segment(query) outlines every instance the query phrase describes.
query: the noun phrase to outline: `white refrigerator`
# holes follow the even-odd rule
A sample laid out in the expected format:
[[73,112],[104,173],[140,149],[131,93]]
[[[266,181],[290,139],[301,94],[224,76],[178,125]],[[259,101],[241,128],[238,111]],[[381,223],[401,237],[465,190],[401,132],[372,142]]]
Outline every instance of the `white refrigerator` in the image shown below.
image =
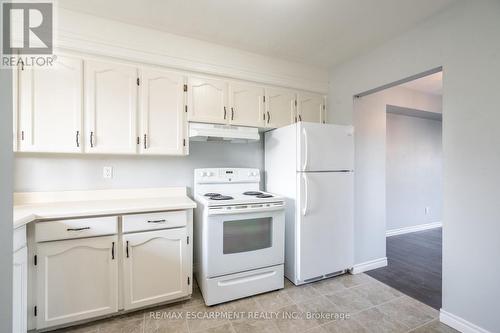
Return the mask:
[[300,122],[265,133],[265,160],[266,190],[286,197],[285,258],[285,276],[297,285],[333,276],[351,268],[353,264],[353,199],[354,147],[353,126]]

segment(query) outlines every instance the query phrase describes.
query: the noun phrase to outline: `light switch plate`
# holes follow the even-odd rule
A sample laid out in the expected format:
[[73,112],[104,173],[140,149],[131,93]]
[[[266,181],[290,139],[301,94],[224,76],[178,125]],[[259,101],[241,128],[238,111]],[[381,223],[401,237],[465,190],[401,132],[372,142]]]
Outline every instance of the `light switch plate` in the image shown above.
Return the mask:
[[105,166],[103,169],[103,178],[108,179],[114,178],[113,177],[113,167],[109,166]]

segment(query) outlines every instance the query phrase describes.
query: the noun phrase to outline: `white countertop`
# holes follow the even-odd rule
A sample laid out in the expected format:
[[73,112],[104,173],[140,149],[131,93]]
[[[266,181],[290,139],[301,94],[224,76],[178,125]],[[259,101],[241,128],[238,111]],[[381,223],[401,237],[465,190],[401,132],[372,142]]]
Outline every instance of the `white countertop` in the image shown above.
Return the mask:
[[160,189],[118,190],[83,191],[73,192],[49,192],[19,193],[15,195],[13,214],[14,229],[31,222],[39,220],[74,218],[107,215],[118,215],[134,213],[151,212],[185,209],[192,209],[196,207],[196,203],[187,196],[184,188],[164,188]]

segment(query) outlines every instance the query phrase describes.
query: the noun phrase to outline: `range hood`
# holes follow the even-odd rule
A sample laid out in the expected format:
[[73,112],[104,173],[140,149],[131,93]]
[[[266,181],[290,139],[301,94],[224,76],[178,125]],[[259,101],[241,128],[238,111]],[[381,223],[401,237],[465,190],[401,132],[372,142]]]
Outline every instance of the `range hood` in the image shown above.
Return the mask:
[[189,137],[191,141],[222,141],[238,143],[244,143],[261,140],[260,139],[258,128],[214,124],[196,123],[189,123]]

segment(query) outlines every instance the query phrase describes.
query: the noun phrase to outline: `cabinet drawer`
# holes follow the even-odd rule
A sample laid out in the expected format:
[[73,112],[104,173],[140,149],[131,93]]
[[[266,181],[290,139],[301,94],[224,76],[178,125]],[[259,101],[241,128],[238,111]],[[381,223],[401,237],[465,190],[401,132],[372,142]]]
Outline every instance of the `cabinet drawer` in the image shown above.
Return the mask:
[[13,241],[13,250],[14,252],[26,246],[27,243],[26,238],[26,226],[22,226],[22,227],[17,228],[14,230]]
[[175,211],[155,213],[143,214],[139,214],[129,215],[123,216],[123,233],[131,232],[152,230],[186,226],[187,222],[187,213],[184,209],[183,211]]
[[36,241],[41,242],[55,240],[72,239],[117,234],[117,217],[102,217],[100,218],[74,219],[57,221],[41,222],[36,223]]

